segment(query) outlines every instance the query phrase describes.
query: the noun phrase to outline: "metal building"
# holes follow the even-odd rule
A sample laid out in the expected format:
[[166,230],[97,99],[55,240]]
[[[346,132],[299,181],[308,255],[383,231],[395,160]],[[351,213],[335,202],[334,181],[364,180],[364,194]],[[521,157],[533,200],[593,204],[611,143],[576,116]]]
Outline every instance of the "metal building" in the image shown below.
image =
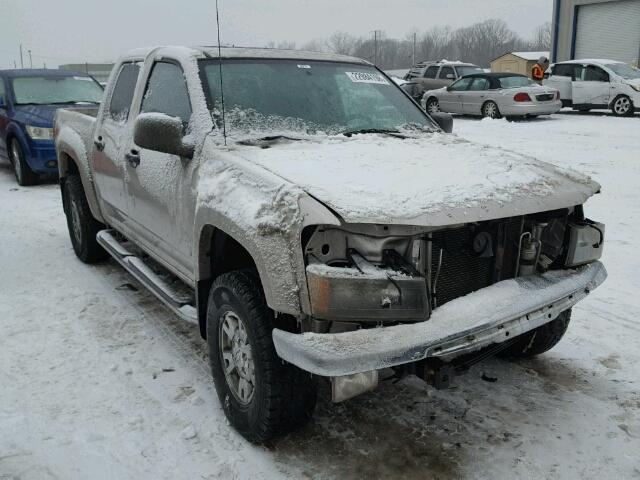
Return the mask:
[[585,58],[606,58],[625,62],[637,66],[640,58],[640,0],[554,0],[552,43],[551,61],[560,61]]

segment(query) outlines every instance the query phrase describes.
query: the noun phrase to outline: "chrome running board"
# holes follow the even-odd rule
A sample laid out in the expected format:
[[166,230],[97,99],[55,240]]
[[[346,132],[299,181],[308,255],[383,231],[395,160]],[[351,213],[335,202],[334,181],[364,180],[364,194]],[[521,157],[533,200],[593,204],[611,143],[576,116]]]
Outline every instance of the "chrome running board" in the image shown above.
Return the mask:
[[99,244],[126,270],[177,315],[184,320],[198,325],[197,311],[193,304],[192,296],[179,291],[170,285],[138,256],[128,250],[114,235],[115,230],[103,230],[98,232],[96,238]]

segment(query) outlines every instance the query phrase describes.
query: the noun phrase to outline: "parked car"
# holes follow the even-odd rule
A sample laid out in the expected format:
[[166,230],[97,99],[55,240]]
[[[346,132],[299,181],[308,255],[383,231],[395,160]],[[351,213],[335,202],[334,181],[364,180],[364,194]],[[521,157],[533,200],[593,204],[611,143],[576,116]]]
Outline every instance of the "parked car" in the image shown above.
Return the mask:
[[483,72],[483,69],[474,64],[455,61],[442,60],[440,61],[421,62],[411,68],[404,78],[408,83],[403,85],[403,89],[415,99],[419,101],[424,91],[447,86],[451,84],[456,80],[466,75]]
[[30,185],[36,181],[38,174],[57,174],[58,170],[52,130],[55,111],[62,106],[77,105],[95,109],[103,94],[103,88],[91,77],[83,74],[60,70],[46,69],[17,69],[15,70],[0,70],[0,155],[7,157],[13,165],[17,182],[23,186]]
[[425,92],[421,101],[422,106],[430,113],[441,111],[451,113],[478,115],[491,118],[510,117],[533,117],[555,113],[560,110],[562,106],[558,91],[552,88],[541,86],[523,75],[508,73],[482,73],[465,76],[448,87],[432,90]]
[[556,345],[569,325],[571,307],[606,279],[606,271],[598,260],[603,249],[604,225],[587,219],[582,204],[601,187],[587,177],[532,159],[448,136],[384,74],[365,60],[337,55],[294,51],[238,49],[192,48],[164,47],[131,51],[116,63],[97,116],[73,108],[58,111],[55,127],[63,205],[73,249],[80,260],[92,264],[110,255],[177,315],[196,324],[206,341],[217,394],[230,423],[251,442],[262,442],[306,422],[313,412],[318,379],[329,379],[333,401],[342,401],[377,387],[380,372],[392,367],[398,376],[415,374],[441,389],[473,363],[496,353],[518,357],[540,354]]
[[578,111],[584,112],[594,109],[611,109],[616,116],[633,115],[634,111],[640,111],[640,70],[625,63],[606,59],[590,60],[586,59],[561,62],[551,65],[546,74],[543,84],[559,90],[563,106],[570,107]]

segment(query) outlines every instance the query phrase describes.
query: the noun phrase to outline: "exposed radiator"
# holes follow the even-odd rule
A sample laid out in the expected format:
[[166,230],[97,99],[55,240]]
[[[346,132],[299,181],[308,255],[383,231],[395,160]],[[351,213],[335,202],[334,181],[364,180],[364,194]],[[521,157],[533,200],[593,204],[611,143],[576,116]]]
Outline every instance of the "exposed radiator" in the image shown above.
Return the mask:
[[[432,286],[435,282],[436,292],[435,304],[440,306],[451,300],[488,286],[492,283],[494,256],[486,257],[481,257],[473,251],[473,240],[476,234],[471,228],[467,227],[434,232],[432,236]],[[439,273],[436,278],[441,249],[442,251],[442,262]]]

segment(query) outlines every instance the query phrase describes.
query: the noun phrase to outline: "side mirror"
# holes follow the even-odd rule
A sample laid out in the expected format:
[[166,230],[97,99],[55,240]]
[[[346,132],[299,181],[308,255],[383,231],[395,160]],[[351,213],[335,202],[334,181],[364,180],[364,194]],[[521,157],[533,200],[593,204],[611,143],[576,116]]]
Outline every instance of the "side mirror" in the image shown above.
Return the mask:
[[442,112],[429,113],[431,117],[445,133],[452,133],[453,129],[453,117],[451,114]]
[[135,123],[134,134],[134,140],[135,144],[142,148],[146,149],[193,159],[194,150],[194,146],[191,142],[185,141],[183,133],[183,123],[181,119],[160,113],[143,113],[138,116]]

